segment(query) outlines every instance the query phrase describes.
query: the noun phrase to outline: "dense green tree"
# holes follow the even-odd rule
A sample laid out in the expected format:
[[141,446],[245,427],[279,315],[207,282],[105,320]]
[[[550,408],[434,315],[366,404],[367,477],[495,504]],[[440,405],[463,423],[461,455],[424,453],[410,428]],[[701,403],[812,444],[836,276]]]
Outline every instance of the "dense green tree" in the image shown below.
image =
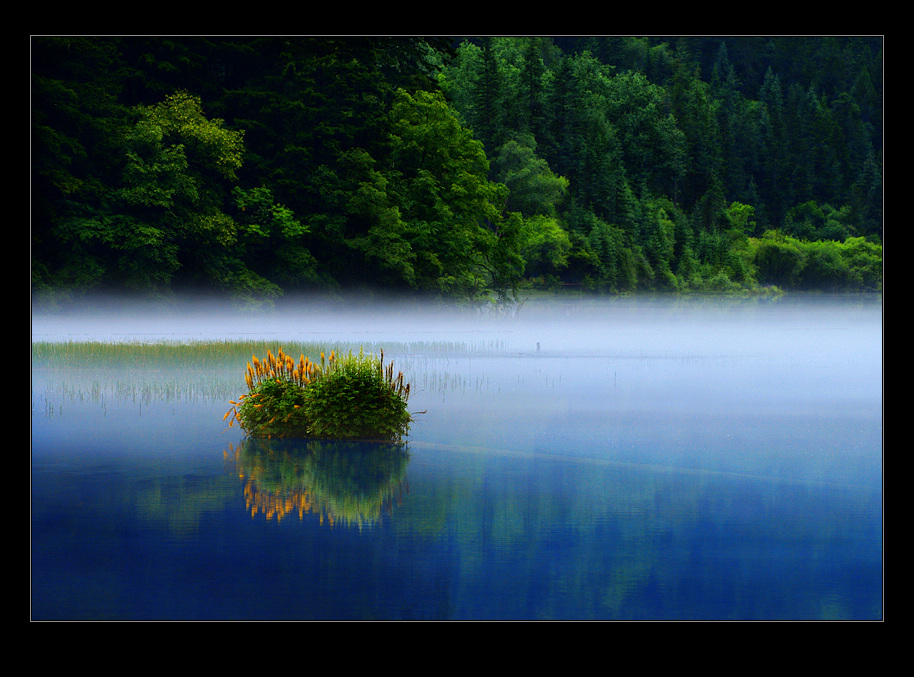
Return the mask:
[[572,249],[572,238],[555,217],[543,215],[535,215],[526,219],[519,238],[522,243],[520,252],[525,262],[524,274],[529,278],[542,278],[549,281],[558,281],[567,269]]
[[566,195],[569,183],[564,177],[556,176],[549,167],[545,159],[537,156],[535,138],[528,134],[509,139],[498,148],[492,159],[492,167],[495,180],[506,185],[509,191],[509,205],[512,211],[517,211],[526,216],[541,215],[555,215],[557,209]]
[[608,80],[609,90],[606,95],[607,118],[617,131],[618,137],[629,182],[639,194],[648,191],[653,193],[668,194],[674,190],[678,180],[683,176],[686,145],[685,136],[677,124],[664,89],[649,82],[646,77],[632,73],[622,73]]
[[651,201],[645,212],[642,240],[644,244],[644,253],[655,277],[655,285],[661,288],[678,288],[679,282],[674,272],[675,264],[676,224],[670,217],[667,210],[669,206],[665,200],[657,199]]
[[789,210],[785,220],[783,231],[788,234],[800,239],[809,240],[818,240],[841,241],[855,235],[849,207],[836,210],[829,204],[820,205],[814,201],[810,200],[794,207]]
[[787,122],[780,79],[769,67],[759,94],[761,145],[761,168],[759,179],[768,209],[768,217],[772,223],[778,224],[782,222],[788,205],[792,202],[793,190],[790,182],[789,145]]
[[83,289],[95,286],[104,271],[97,257],[85,248],[62,246],[59,237],[61,221],[99,208],[107,193],[108,185],[119,176],[122,157],[119,138],[129,124],[127,107],[120,103],[122,61],[116,43],[80,37],[41,37],[33,39],[32,67],[31,230],[33,286],[40,289],[76,287]]
[[631,241],[625,231],[594,216],[587,238],[587,244],[595,256],[594,265],[596,272],[591,281],[595,288],[615,292],[635,291],[639,284],[639,252],[630,248]]
[[473,94],[473,116],[471,124],[478,138],[486,148],[492,149],[499,141],[504,116],[502,75],[496,58],[494,38],[486,37],[481,40],[481,49],[476,67],[475,80],[472,84]]
[[482,146],[463,125],[440,94],[418,92],[413,96],[400,89],[391,114],[391,165],[398,189],[398,206],[409,229],[408,234],[410,246],[417,259],[420,287],[471,298],[488,289],[503,295],[516,285],[524,264],[517,253],[520,217],[505,211],[509,193],[504,185],[488,181],[489,163]]
[[849,205],[853,222],[857,225],[856,232],[881,243],[883,235],[883,194],[882,173],[876,161],[875,153],[870,153],[860,168],[857,177],[850,190]]
[[122,175],[119,182],[96,210],[61,221],[61,240],[96,251],[108,274],[127,287],[146,290],[167,287],[183,264],[193,267],[198,252],[208,253],[230,244],[235,237],[233,220],[223,212],[227,195],[225,183],[233,181],[242,161],[243,135],[225,129],[221,120],[207,120],[203,113],[199,99],[183,93],[177,93],[158,105],[137,108],[138,120],[124,136]]
[[717,115],[718,103],[713,100],[709,86],[697,76],[697,66],[680,60],[668,88],[676,129],[681,135],[670,133],[671,170],[665,185],[661,183],[662,193],[671,196],[674,200],[690,206],[718,180],[722,172],[721,129]]
[[767,231],[761,238],[750,238],[748,249],[758,270],[759,282],[778,285],[786,288],[828,290],[879,291],[882,287],[882,254],[880,246],[866,241],[863,237],[851,237],[841,242],[832,240],[814,241],[801,240],[779,232]]
[[523,64],[520,74],[520,85],[517,99],[521,104],[522,114],[519,119],[519,129],[529,132],[535,138],[542,135],[545,123],[544,99],[545,93],[545,87],[544,78],[546,70],[541,51],[542,38],[532,37],[527,39],[523,57]]
[[[226,129],[222,120],[206,118],[198,98],[180,92],[153,106],[137,106],[135,123],[123,136],[121,177],[99,203],[59,220],[54,238],[92,263],[96,275],[90,286],[113,286],[158,293],[169,291],[174,283],[222,289],[238,297],[276,296],[280,288],[248,268],[243,261],[249,250],[238,245],[270,237],[264,221],[255,217],[240,221],[234,220],[230,192],[243,158],[243,134]],[[280,206],[270,205],[271,219],[281,221],[287,239],[301,235],[302,229]],[[245,200],[239,200],[242,211],[246,208]]]
[[263,186],[247,189],[236,186],[233,190],[234,209],[232,213],[236,224],[237,238],[234,249],[239,260],[243,260],[246,268],[284,289],[314,288],[326,283],[308,246],[309,238],[309,228],[299,220],[290,208],[276,202],[271,190]]
[[755,260],[758,267],[760,282],[782,286],[790,287],[795,285],[806,263],[808,255],[798,241],[780,234],[769,231],[765,236],[758,241],[755,254]]
[[415,37],[164,37],[40,37],[32,40],[32,278],[35,291],[111,286],[168,293],[186,286],[218,289],[253,302],[295,289],[377,287],[463,299],[508,297],[525,277],[619,293],[649,289],[726,291],[761,284],[788,288],[881,289],[883,41],[878,37],[486,37],[455,40]]

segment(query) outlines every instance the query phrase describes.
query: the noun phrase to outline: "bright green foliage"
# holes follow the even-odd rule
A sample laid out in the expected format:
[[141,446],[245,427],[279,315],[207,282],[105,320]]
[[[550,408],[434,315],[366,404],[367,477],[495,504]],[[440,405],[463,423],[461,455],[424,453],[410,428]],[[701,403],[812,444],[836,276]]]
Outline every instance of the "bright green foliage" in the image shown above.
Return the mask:
[[391,158],[398,217],[406,228],[402,236],[409,246],[418,287],[457,297],[474,298],[490,290],[501,294],[514,287],[523,268],[517,249],[519,217],[503,211],[508,195],[507,187],[488,180],[489,163],[482,146],[461,123],[441,95],[421,92],[412,95],[400,89],[397,93],[391,115]]
[[755,261],[758,268],[760,281],[787,287],[794,285],[806,263],[806,254],[798,241],[775,233],[768,232],[758,242],[756,246]]
[[238,419],[243,427],[252,437],[305,437],[308,433],[309,421],[303,408],[305,401],[305,389],[292,381],[276,378],[260,382],[243,398],[238,407]]
[[768,231],[760,238],[749,238],[749,249],[752,253],[754,265],[758,268],[758,283],[773,284],[787,288],[853,291],[880,291],[882,287],[882,247],[861,237],[849,238],[842,242],[830,240],[818,241],[805,241],[773,231]]
[[[528,215],[532,200],[549,195],[548,187],[534,183],[537,162],[568,179],[567,198],[555,208],[555,225],[570,233],[573,246],[560,278],[614,292],[654,289],[725,291],[755,287],[757,262],[762,268],[760,277],[800,285],[805,253],[799,252],[791,264],[791,247],[767,242],[758,258],[746,239],[772,227],[811,239],[843,240],[852,235],[879,232],[881,179],[868,148],[858,114],[836,84],[844,75],[833,74],[823,90],[795,85],[818,56],[810,52],[780,62],[776,68],[734,67],[733,56],[741,60],[757,46],[740,39],[681,41],[633,37],[556,39],[554,45],[533,38],[495,38],[464,41],[440,81],[470,127],[484,139],[498,179],[511,189],[510,201]],[[850,81],[875,113],[871,67]],[[492,121],[483,118],[478,86],[484,80],[497,95]],[[540,248],[523,247],[528,275],[539,277],[543,268]],[[861,63],[880,63],[873,46],[860,43],[843,47],[860,55]],[[837,196],[842,208],[816,207],[805,200],[818,195]],[[709,78],[699,64],[716,55]],[[537,110],[540,122],[532,126],[524,109]],[[822,47],[819,40],[804,41],[804,49]],[[521,157],[516,140],[529,138],[522,143],[529,155]],[[755,78],[751,83],[736,77],[738,71]],[[787,215],[786,204],[802,204]],[[880,120],[869,117],[876,129]]]
[[755,208],[750,205],[746,205],[739,202],[734,202],[725,210],[724,215],[731,228],[740,233],[747,234],[751,234],[756,226],[755,218]]
[[808,240],[827,240],[842,241],[854,234],[855,230],[849,206],[837,210],[828,204],[820,205],[814,201],[808,201],[789,210],[785,219],[784,231],[797,238]]
[[[61,220],[56,232],[62,241],[85,252],[85,256],[96,261],[94,284],[114,284],[145,291],[167,290],[175,279],[225,291],[238,300],[255,305],[283,293],[280,287],[263,274],[282,279],[313,275],[313,263],[301,240],[309,231],[288,208],[275,202],[271,190],[265,187],[246,189],[230,186],[242,165],[243,133],[226,129],[222,120],[206,118],[199,98],[180,92],[153,106],[137,106],[135,124],[123,135],[123,164],[118,184],[98,207]],[[263,271],[254,270],[246,259],[256,259]],[[277,260],[273,267],[262,263]],[[230,190],[234,201],[227,200]]]
[[248,366],[246,378],[250,390],[226,414],[232,424],[237,421],[252,437],[310,437],[328,439],[370,439],[397,441],[407,434],[412,418],[407,406],[411,386],[404,382],[402,371],[394,376],[392,363],[384,364],[383,350],[379,358],[363,352],[338,356],[332,352],[328,361],[322,353],[320,363],[312,363],[302,356],[298,364],[280,351],[276,358],[270,352],[262,362],[256,359]]
[[394,377],[391,364],[385,369],[382,359],[360,353],[356,355],[349,354],[336,359],[324,374],[305,389],[304,412],[309,422],[308,433],[313,437],[336,439],[367,439],[399,440],[407,433],[412,419],[407,408],[409,385],[403,383],[402,372]]
[[882,246],[869,242],[864,237],[855,237],[846,239],[841,250],[842,258],[847,263],[849,279],[853,288],[860,290],[881,290],[883,281],[883,255]]
[[618,132],[620,143],[623,149],[623,159],[632,185],[639,188],[644,187],[658,192],[670,189],[684,172],[685,150],[685,134],[677,127],[676,120],[668,110],[669,105],[663,88],[637,73],[622,73],[608,80],[608,90],[604,96],[608,120]]
[[247,234],[256,238],[276,238],[293,239],[305,235],[308,231],[308,227],[300,223],[294,216],[293,212],[284,206],[276,203],[270,189],[263,186],[247,190],[235,186],[232,192],[237,209],[242,212],[242,216],[237,220],[239,229]]
[[522,135],[519,140],[511,139],[498,149],[493,164],[497,181],[504,184],[509,189],[509,201],[512,211],[517,211],[526,217],[537,215],[555,216],[556,208],[566,196],[569,184],[568,180],[553,173],[545,160],[535,154],[535,141],[531,135]]
[[222,119],[208,119],[204,116],[200,99],[185,92],[180,91],[168,97],[161,103],[148,108],[141,108],[141,119],[137,126],[144,136],[156,136],[159,142],[170,148],[175,148],[175,144],[180,144],[187,148],[187,154],[203,167],[213,169],[226,179],[237,179],[236,173],[242,165],[243,133],[226,129]]
[[124,135],[122,169],[117,187],[97,206],[60,220],[57,233],[62,242],[79,249],[98,262],[99,278],[117,282],[129,288],[147,290],[166,289],[177,271],[196,258],[192,255],[195,250],[203,250],[209,256],[235,240],[235,224],[224,212],[220,195],[221,181],[232,179],[241,163],[242,134],[224,129],[220,120],[208,120],[204,117],[199,100],[186,94],[176,94],[157,106],[137,108],[138,122]]
[[543,277],[554,278],[561,274],[568,265],[568,258],[572,249],[571,239],[568,233],[561,227],[556,218],[538,215],[525,220],[521,238],[523,242],[522,254],[526,263],[525,274],[529,277]]
[[119,203],[113,207],[131,211],[154,227],[162,231],[169,240],[188,247],[228,242],[233,236],[234,223],[222,215],[221,182],[234,179],[240,166],[243,147],[243,133],[226,130],[221,119],[208,120],[203,114],[200,99],[180,92],[153,107],[138,107],[139,119],[127,137],[125,145],[126,162],[123,173],[123,186],[116,194]]
[[[571,283],[596,292],[762,290],[757,285],[851,290],[880,288],[883,216],[882,45],[881,37],[518,37],[464,39],[279,37],[171,38],[149,37],[38,37],[32,41],[32,275],[34,290],[138,289],[165,293],[188,288],[221,290],[252,305],[293,290],[373,288],[473,302],[513,298],[526,283]],[[762,235],[768,231],[794,238],[796,242]]]
[[596,288],[616,292],[634,288],[637,284],[637,267],[636,254],[626,243],[627,237],[623,230],[600,219],[594,218],[586,241],[594,255],[596,272],[590,279]]
[[653,282],[655,286],[662,289],[667,288],[675,289],[678,285],[678,281],[672,270],[672,265],[675,252],[675,224],[669,217],[667,211],[664,206],[652,204],[652,209],[645,212],[642,238],[644,254],[653,274]]

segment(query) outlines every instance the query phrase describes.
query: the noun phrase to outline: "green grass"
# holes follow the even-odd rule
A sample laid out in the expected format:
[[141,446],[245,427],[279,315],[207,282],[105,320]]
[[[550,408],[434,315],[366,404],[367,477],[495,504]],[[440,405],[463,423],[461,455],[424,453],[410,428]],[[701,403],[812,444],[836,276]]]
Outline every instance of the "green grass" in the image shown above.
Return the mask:
[[74,410],[71,405],[98,407],[100,413],[112,403],[131,404],[219,405],[219,418],[229,404],[247,390],[243,369],[254,355],[263,355],[284,346],[285,351],[319,362],[321,350],[329,347],[339,354],[362,350],[376,354],[382,349],[395,361],[414,391],[424,394],[486,389],[486,382],[474,381],[466,375],[463,358],[482,355],[497,355],[507,349],[503,342],[496,340],[476,342],[442,341],[391,342],[383,344],[342,342],[336,345],[301,342],[253,340],[110,342],[101,341],[37,342],[31,344],[32,404],[34,415],[61,417]]
[[499,351],[505,348],[504,343],[499,341],[476,343],[441,341],[422,341],[405,343],[389,342],[382,344],[343,342],[330,345],[326,343],[252,340],[209,341],[119,342],[34,342],[31,347],[33,367],[70,369],[77,368],[101,368],[131,366],[205,368],[232,363],[246,363],[253,355],[264,354],[269,350],[275,353],[281,348],[288,354],[303,354],[313,360],[318,360],[321,351],[330,349],[342,354],[361,350],[377,354],[382,348],[390,354],[406,354],[435,356]]

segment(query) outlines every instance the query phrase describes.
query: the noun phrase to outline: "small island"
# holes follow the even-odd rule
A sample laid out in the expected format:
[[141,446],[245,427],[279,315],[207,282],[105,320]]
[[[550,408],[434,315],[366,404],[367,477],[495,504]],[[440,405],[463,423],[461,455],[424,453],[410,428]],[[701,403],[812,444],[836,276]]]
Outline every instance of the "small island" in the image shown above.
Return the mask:
[[280,348],[275,356],[269,349],[264,360],[253,356],[246,368],[245,378],[249,391],[234,402],[223,418],[232,426],[236,423],[251,437],[306,437],[327,439],[400,441],[408,432],[412,417],[407,407],[410,391],[401,371],[395,375],[392,363],[384,364],[383,349],[378,357],[360,350],[358,354],[338,355],[332,350],[327,358],[322,351],[319,364],[301,354],[297,362]]

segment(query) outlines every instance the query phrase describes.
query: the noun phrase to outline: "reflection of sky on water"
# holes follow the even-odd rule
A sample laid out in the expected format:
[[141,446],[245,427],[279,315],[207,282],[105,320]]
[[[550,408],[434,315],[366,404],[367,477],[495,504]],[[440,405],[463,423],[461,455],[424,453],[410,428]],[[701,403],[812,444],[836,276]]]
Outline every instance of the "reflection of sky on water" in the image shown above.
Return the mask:
[[[743,304],[704,307],[624,302],[602,309],[524,307],[516,318],[474,318],[394,312],[312,316],[290,328],[275,318],[217,320],[199,313],[171,326],[134,314],[88,322],[35,316],[33,338],[123,340],[239,338],[257,333],[306,341],[397,342],[397,353],[386,352],[414,383],[411,410],[424,410],[412,427],[402,502],[393,513],[353,534],[305,519],[253,520],[229,450],[240,441],[237,429],[224,429],[225,397],[206,395],[204,386],[163,399],[109,386],[139,379],[194,380],[198,375],[143,371],[109,376],[92,393],[93,375],[80,375],[75,391],[59,387],[66,374],[33,373],[33,510],[43,579],[65,588],[76,581],[95,597],[90,604],[73,592],[72,609],[124,617],[228,617],[489,618],[864,617],[881,616],[882,306],[873,303]],[[436,340],[454,344],[444,353],[429,345]],[[333,580],[334,600],[324,585]]]
[[[871,482],[881,471],[871,452],[881,447],[882,383],[881,303],[867,299],[847,301],[828,299],[770,302],[628,301],[525,305],[514,318],[438,309],[421,312],[404,305],[331,312],[302,304],[302,312],[226,316],[198,306],[190,312],[163,311],[142,313],[128,307],[102,316],[35,315],[32,328],[35,340],[176,340],[229,339],[256,336],[330,344],[339,341],[397,345],[386,353],[413,383],[412,410],[427,412],[416,416],[411,440],[525,451],[559,449],[566,455],[600,456],[652,465],[672,462],[705,468],[782,468],[779,472],[820,474],[828,470],[844,479],[862,471]],[[200,425],[198,413],[178,396],[167,406],[151,406],[134,392],[98,397],[55,404],[60,395],[42,395],[44,374],[34,374],[33,409],[57,406],[86,411],[79,417],[87,426],[103,426],[109,435],[128,439],[137,425],[156,432],[140,443],[170,448],[169,437],[208,436],[220,421]],[[143,381],[143,372],[110,377],[100,386],[87,377],[87,388]],[[72,417],[57,433],[53,415],[38,434],[76,435]],[[224,399],[198,406],[224,407]]]

